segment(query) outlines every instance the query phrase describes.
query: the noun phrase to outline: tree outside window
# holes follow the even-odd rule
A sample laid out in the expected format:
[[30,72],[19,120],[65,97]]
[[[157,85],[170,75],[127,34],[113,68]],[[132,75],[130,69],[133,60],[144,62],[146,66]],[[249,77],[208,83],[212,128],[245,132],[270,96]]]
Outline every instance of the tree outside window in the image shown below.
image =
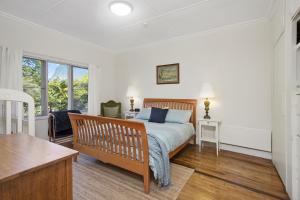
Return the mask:
[[33,97],[35,102],[35,109],[36,115],[47,115],[49,111],[58,111],[70,109],[76,109],[82,112],[87,112],[88,104],[88,69],[83,67],[76,66],[38,59],[25,57],[23,59],[23,87],[24,91]]

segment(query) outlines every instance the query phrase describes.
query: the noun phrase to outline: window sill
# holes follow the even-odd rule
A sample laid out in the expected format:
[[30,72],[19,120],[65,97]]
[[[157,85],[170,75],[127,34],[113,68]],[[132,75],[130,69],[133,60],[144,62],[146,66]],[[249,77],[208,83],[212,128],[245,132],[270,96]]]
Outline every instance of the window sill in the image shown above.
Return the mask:
[[41,120],[48,120],[48,116],[36,116],[35,119],[36,121]]

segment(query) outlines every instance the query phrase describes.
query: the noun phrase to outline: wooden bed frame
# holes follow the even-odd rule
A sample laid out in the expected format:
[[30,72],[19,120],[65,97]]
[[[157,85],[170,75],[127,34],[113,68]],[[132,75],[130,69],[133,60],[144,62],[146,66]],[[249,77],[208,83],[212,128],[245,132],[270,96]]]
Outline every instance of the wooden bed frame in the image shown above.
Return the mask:
[[[102,161],[125,169],[143,176],[144,180],[144,192],[149,194],[150,188],[149,150],[146,130],[144,124],[139,122],[121,119],[117,119],[69,113],[70,118],[73,130],[74,142],[74,149],[80,152],[96,158]],[[192,110],[192,115],[190,121],[196,128],[196,116],[197,100],[193,99],[160,99],[146,98],[143,105],[145,108],[150,107],[154,107],[185,110]],[[195,143],[195,134],[190,139],[173,151],[169,153],[169,158],[171,158],[179,152],[193,139]]]

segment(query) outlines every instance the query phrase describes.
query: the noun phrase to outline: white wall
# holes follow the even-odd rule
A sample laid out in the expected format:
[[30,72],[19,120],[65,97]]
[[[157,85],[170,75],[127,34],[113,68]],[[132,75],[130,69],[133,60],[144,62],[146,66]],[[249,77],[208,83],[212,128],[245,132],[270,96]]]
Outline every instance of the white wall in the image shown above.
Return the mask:
[[[0,13],[0,45],[4,45],[21,49],[25,52],[30,52],[30,54],[48,57],[56,59],[60,59],[76,63],[85,64],[93,64],[101,67],[101,74],[99,74],[99,82],[98,87],[99,93],[96,97],[97,102],[105,101],[109,99],[115,98],[115,81],[113,77],[115,76],[114,61],[114,54],[111,53],[93,44],[82,41],[78,39],[53,30],[39,26],[23,20],[10,16],[5,15],[4,13]],[[39,120],[37,123],[37,127],[36,131],[39,136],[46,138],[47,136],[47,127],[45,127],[45,120]],[[96,108],[100,113],[100,107]]]
[[[213,83],[217,96],[211,107],[211,115],[215,118],[222,119],[221,138],[221,142],[256,149],[267,151],[271,151],[271,82],[272,48],[268,22],[262,21],[257,21],[225,27],[204,33],[178,38],[147,46],[138,48],[118,55],[116,61],[117,85],[117,96],[124,104],[127,109],[129,102],[125,97],[128,86],[134,86],[139,94],[138,107],[141,107],[141,100],[146,97],[171,98],[198,98],[200,93],[202,82],[208,82]],[[162,64],[176,63],[180,63],[180,84],[176,85],[156,85],[156,66]],[[201,118],[204,114],[201,101],[197,116]]]

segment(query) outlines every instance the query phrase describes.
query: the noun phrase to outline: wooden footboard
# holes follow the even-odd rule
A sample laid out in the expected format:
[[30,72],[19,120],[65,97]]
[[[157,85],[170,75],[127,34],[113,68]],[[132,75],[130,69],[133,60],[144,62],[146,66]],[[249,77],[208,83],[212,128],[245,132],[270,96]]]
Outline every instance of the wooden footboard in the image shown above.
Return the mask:
[[70,118],[73,130],[74,140],[74,149],[82,153],[84,153],[100,160],[128,170],[143,176],[144,180],[144,189],[145,193],[149,193],[150,185],[149,162],[149,151],[146,131],[143,123],[119,119],[108,118],[95,116],[91,116],[69,113]]

